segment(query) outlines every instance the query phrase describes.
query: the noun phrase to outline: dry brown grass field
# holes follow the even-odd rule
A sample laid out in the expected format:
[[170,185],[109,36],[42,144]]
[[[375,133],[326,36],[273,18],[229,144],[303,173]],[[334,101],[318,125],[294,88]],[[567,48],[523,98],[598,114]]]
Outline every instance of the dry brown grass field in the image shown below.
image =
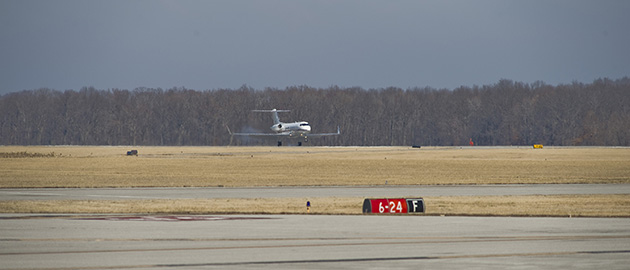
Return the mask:
[[[473,148],[427,147],[419,149],[404,147],[140,147],[26,146],[1,146],[0,153],[37,153],[43,155],[34,157],[16,157],[11,155],[0,159],[0,188],[63,187],[145,187],[279,186],[381,185],[386,182],[391,185],[513,184],[572,183],[630,183],[630,148],[548,148],[540,149],[524,148]],[[138,149],[139,156],[126,156],[126,150]]]
[[[86,201],[78,200],[40,201],[0,201],[0,213],[43,213],[50,214],[61,213],[90,214],[98,213],[137,214],[306,214],[305,202],[309,199],[312,204],[309,214],[362,214],[362,208],[363,198],[332,198],[280,198],[192,199],[170,200],[121,200],[117,201],[97,200]],[[551,216],[574,217],[630,217],[630,196],[618,194],[611,195],[539,195],[517,196],[457,196],[423,197],[427,207],[426,212],[420,215],[518,216]]]
[[[488,148],[478,147],[424,147],[420,149],[405,147],[141,147],[119,146],[0,146],[0,188],[124,187],[305,186],[367,185],[411,185],[595,183],[630,183],[630,148],[555,148],[533,149],[529,147]],[[630,217],[630,195],[559,195],[555,196],[489,196],[441,197],[425,198],[428,215],[488,215],[545,216],[603,216]],[[253,198],[249,199],[105,201],[0,201],[0,213],[187,213],[196,214],[219,213],[249,213],[294,214],[305,212],[304,198]],[[312,214],[360,214],[362,198],[320,198],[313,201]],[[126,151],[137,149],[139,156],[126,156]],[[249,209],[254,199],[257,209]]]

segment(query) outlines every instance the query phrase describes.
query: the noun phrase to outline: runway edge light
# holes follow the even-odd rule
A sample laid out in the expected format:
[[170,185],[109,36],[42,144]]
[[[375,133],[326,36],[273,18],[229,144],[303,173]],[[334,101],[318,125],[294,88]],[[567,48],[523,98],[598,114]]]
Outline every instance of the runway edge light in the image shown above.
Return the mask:
[[377,199],[365,198],[363,205],[363,213],[393,214],[406,213],[425,213],[425,206],[423,198],[396,198],[388,199],[390,198]]

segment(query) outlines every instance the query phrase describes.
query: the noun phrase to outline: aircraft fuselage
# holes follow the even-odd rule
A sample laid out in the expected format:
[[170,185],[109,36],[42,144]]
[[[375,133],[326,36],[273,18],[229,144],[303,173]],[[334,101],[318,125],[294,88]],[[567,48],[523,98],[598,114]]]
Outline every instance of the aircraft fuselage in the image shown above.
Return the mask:
[[302,121],[301,122],[285,123],[280,122],[270,127],[271,130],[279,134],[289,135],[290,136],[294,136],[298,135],[303,136],[309,134],[311,131],[311,126],[307,123],[309,122]]

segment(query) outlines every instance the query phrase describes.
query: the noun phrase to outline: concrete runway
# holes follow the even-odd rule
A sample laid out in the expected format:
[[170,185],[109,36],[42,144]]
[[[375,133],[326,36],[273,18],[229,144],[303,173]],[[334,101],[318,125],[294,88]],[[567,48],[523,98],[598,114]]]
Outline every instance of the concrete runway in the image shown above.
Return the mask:
[[[0,214],[0,269],[288,269],[406,269],[429,268],[504,269],[508,268],[531,269],[627,269],[630,264],[630,218],[535,218],[513,217],[441,217],[417,215],[403,216],[356,215],[352,216],[305,215],[149,216],[117,215],[50,215]],[[367,197],[509,195],[555,194],[630,194],[630,184],[604,184],[600,185],[527,185],[328,187],[195,188],[73,189],[0,189],[0,200],[88,200],[219,198],[313,197]]]
[[502,195],[547,195],[570,194],[630,194],[630,184],[539,184],[537,185],[464,185],[442,186],[359,186],[321,187],[259,187],[237,188],[114,188],[79,189],[67,188],[55,189],[0,189],[0,200],[100,200],[145,199],[194,199],[217,198],[284,198],[288,197],[305,198],[328,197],[401,197],[408,196],[412,197],[433,196],[473,196]]
[[616,218],[533,218],[485,217],[388,216],[369,215],[347,216],[302,215],[242,216],[121,216],[105,215],[83,216],[49,216],[0,214],[0,269],[258,269],[415,269],[419,268],[514,269],[627,269],[630,264],[630,219]]

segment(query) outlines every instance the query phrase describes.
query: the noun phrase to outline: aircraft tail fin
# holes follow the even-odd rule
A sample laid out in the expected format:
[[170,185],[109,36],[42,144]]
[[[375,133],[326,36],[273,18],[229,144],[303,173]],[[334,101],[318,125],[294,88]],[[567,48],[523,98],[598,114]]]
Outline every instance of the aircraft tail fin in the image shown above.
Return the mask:
[[280,122],[278,115],[278,112],[290,112],[290,110],[281,110],[274,109],[270,110],[251,110],[254,112],[271,112],[272,114],[272,119],[274,123],[274,125],[277,124],[281,123]]

